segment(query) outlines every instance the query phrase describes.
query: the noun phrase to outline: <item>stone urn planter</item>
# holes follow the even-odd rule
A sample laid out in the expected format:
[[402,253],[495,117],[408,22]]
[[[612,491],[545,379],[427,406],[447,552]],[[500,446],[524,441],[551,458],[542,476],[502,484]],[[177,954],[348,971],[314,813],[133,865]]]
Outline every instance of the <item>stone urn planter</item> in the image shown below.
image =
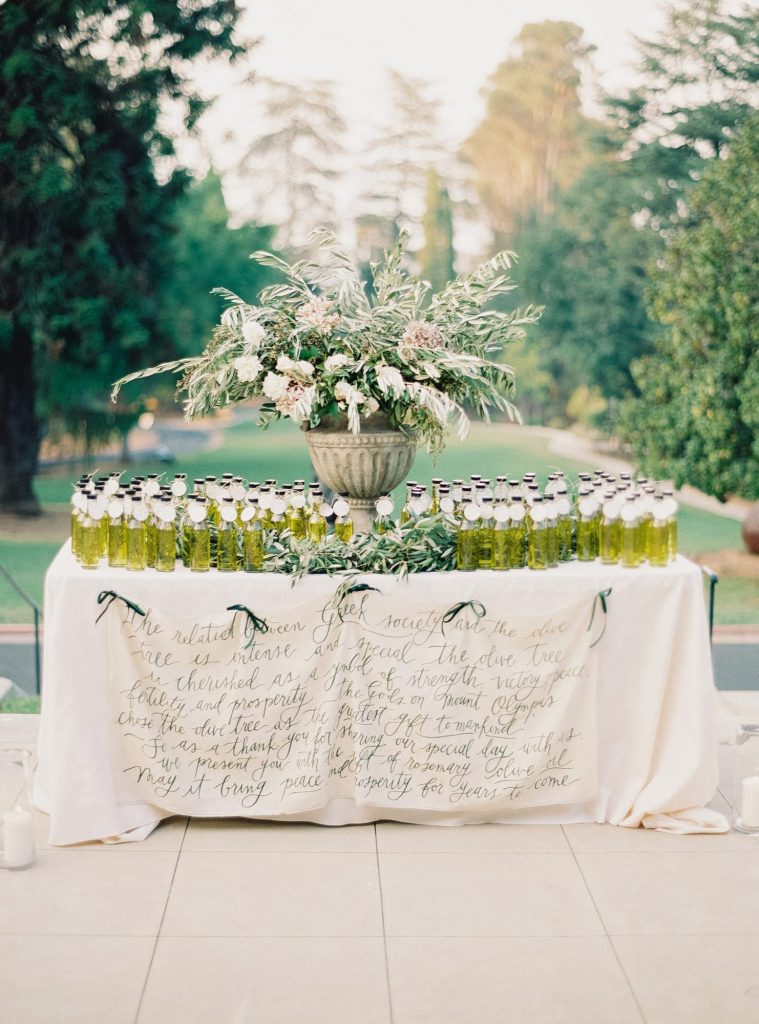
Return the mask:
[[335,491],[349,498],[355,532],[368,532],[371,527],[374,504],[379,496],[393,490],[409,473],[416,454],[416,443],[414,438],[392,427],[384,413],[376,413],[362,420],[360,434],[351,433],[343,419],[325,421],[305,432],[306,441],[315,471],[322,482]]

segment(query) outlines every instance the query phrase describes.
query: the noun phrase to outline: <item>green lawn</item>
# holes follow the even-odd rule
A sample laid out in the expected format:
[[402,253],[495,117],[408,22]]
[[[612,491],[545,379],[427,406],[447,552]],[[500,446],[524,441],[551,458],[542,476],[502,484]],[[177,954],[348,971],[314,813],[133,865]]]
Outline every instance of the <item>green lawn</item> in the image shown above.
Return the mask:
[[[223,447],[212,452],[180,457],[172,466],[140,460],[127,467],[130,474],[186,472],[190,478],[231,471],[250,479],[276,478],[282,482],[299,478],[310,479],[311,468],[301,433],[288,424],[275,424],[265,433],[249,422],[227,428]],[[531,469],[543,479],[553,470],[561,467],[569,478],[589,467],[564,459],[560,461],[550,452],[547,439],[510,426],[475,424],[466,442],[453,441],[434,465],[427,454],[420,450],[411,474],[417,479],[427,482],[434,474],[449,479],[477,472],[489,477],[504,474],[518,478]],[[64,537],[24,542],[0,539],[0,561],[35,600],[41,603],[44,573]],[[684,507],[679,514],[680,550],[690,555],[740,546],[740,523],[728,518]],[[759,622],[759,582],[742,579],[721,580],[717,600],[717,621],[725,623]],[[44,475],[37,482],[38,495],[47,506],[68,502],[72,481],[84,467],[75,467],[66,472]],[[0,622],[30,622],[32,614],[0,577]],[[98,469],[95,462],[88,469]],[[397,505],[401,495],[396,491]]]

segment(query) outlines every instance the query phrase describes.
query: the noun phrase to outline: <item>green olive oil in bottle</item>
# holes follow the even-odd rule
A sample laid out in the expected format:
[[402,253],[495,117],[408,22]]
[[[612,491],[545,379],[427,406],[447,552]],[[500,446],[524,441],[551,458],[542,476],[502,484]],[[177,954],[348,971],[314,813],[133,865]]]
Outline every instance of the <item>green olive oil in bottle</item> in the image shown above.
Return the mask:
[[156,570],[162,572],[171,572],[176,570],[176,534],[175,527],[176,509],[170,497],[162,499],[155,511],[157,523],[156,528]]
[[493,498],[483,496],[481,500],[478,542],[478,568],[483,569],[492,569],[494,524],[493,509]]
[[234,500],[230,495],[222,499],[220,507],[220,520],[217,532],[216,555],[216,568],[220,571],[227,572],[236,571],[238,566],[237,549],[237,512]]
[[596,515],[597,505],[594,494],[590,488],[585,488],[581,491],[577,509],[576,532],[576,553],[578,561],[588,562],[595,560],[597,553],[597,545],[598,527]]
[[457,536],[457,555],[456,568],[461,571],[475,571],[479,566],[479,525],[480,511],[478,507],[472,500],[470,494],[463,499],[463,509]]
[[265,550],[265,539],[264,526],[259,514],[258,503],[257,499],[248,498],[246,506],[241,513],[243,524],[243,567],[245,572],[258,572],[263,570]]
[[99,501],[96,493],[91,492],[87,495],[85,508],[82,515],[80,526],[80,563],[84,569],[97,569],[100,560],[101,544],[101,524],[102,510],[99,505]]
[[601,562],[608,565],[618,564],[620,557],[621,529],[620,510],[619,505],[614,496],[607,493],[604,498],[599,536],[599,551]]
[[542,496],[536,493],[532,498],[533,503],[529,513],[528,522],[528,556],[527,563],[529,568],[535,570],[543,570],[548,568],[550,563],[549,545],[550,539],[546,510],[543,505]]
[[204,572],[209,571],[211,564],[210,537],[210,530],[208,518],[208,506],[206,497],[200,497],[190,506],[189,513],[192,524],[192,537],[190,547],[190,570],[196,572]]
[[348,501],[344,497],[339,497],[334,503],[333,508],[336,518],[334,529],[334,535],[346,544],[353,537],[353,522],[350,513],[350,509]]
[[623,567],[636,568],[641,564],[640,545],[639,516],[635,495],[627,494],[620,515],[621,522],[620,529],[620,559]]
[[491,568],[496,571],[505,571],[511,568],[510,551],[510,538],[509,534],[510,524],[509,507],[504,503],[498,503],[494,509],[494,522],[492,534],[492,551]]
[[146,526],[148,511],[140,494],[134,494],[131,499],[131,505],[126,525],[126,569],[133,571],[143,571],[146,566],[146,549],[147,545]]
[[108,515],[108,564],[112,567],[125,567],[126,561],[126,524],[123,505],[124,499],[124,491],[119,491],[109,500]]

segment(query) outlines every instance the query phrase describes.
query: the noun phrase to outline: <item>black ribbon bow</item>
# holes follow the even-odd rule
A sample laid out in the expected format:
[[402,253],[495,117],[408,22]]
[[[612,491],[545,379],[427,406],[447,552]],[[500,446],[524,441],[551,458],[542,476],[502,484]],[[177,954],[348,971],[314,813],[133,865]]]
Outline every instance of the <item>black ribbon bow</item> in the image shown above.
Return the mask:
[[234,604],[230,606],[227,606],[227,610],[244,613],[247,617],[249,625],[252,631],[250,639],[245,648],[252,646],[255,640],[256,633],[266,634],[269,630],[266,620],[260,618],[251,610],[248,607],[241,604]]
[[97,598],[98,605],[102,604],[107,600],[109,601],[94,621],[96,625],[107,611],[115,600],[120,600],[131,610],[138,615],[145,616],[146,613],[136,604],[112,590],[108,590],[100,592]]
[[599,604],[604,615],[603,627],[600,634],[590,646],[592,648],[601,640],[605,632],[606,627],[607,605],[607,599],[612,592],[612,588],[610,587],[596,593],[594,597],[589,624],[588,623],[587,632],[591,629]]
[[346,598],[351,594],[372,591],[381,593],[380,589],[366,583],[352,583],[347,586],[344,582],[337,589],[331,603],[327,607],[331,607],[335,609],[339,621],[343,623],[342,605]]
[[479,622],[486,614],[486,610],[483,604],[476,600],[469,600],[456,603],[443,615],[441,626],[441,631],[444,632],[445,625],[451,622],[466,608],[471,608]]

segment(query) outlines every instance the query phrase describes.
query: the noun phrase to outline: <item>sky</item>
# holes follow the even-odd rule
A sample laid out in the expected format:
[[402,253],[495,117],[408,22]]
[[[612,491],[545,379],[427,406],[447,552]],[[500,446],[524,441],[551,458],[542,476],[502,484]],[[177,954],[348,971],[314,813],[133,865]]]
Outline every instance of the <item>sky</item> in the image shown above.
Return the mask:
[[[456,147],[476,124],[483,110],[482,88],[526,21],[570,20],[583,27],[587,40],[598,48],[593,59],[596,81],[588,84],[585,97],[590,111],[598,84],[612,91],[634,82],[634,34],[646,38],[656,35],[664,22],[662,0],[533,0],[528,4],[511,0],[369,0],[239,0],[243,10],[238,32],[242,38],[260,41],[250,51],[247,66],[257,74],[288,80],[330,79],[336,83],[343,115],[350,125],[349,145],[357,153],[374,124],[382,123],[387,113],[383,74],[388,66],[427,80],[443,104],[443,126],[447,142]],[[256,128],[256,111],[250,89],[238,85],[244,69],[218,64],[200,66],[195,79],[206,95],[219,97],[203,121],[200,144],[186,143],[180,153],[187,164],[201,169],[210,156],[222,174],[236,163],[245,140],[251,140]],[[229,208],[239,216],[249,215],[246,192],[227,174],[224,188]],[[348,207],[355,177],[349,165],[343,202]]]

